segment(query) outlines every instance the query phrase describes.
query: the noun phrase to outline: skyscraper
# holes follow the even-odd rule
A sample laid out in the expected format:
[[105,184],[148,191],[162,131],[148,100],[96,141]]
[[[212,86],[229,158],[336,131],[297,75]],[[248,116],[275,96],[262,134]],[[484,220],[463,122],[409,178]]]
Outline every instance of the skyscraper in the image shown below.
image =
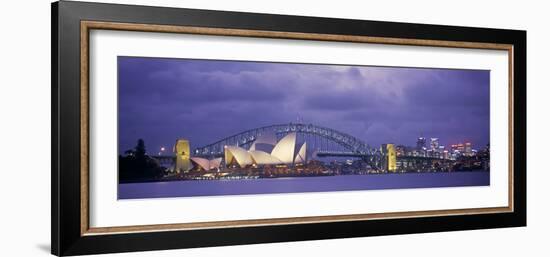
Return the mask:
[[430,146],[432,150],[437,151],[439,147],[439,139],[437,138],[431,138],[430,141]]
[[472,144],[469,142],[467,142],[464,144],[465,148],[464,146],[464,151],[466,156],[472,156]]
[[450,155],[448,150],[444,150],[442,154],[442,158],[445,159],[450,159]]
[[424,137],[419,137],[417,140],[417,150],[421,151],[426,145],[426,138]]
[[459,143],[457,146],[457,150],[461,153],[464,153],[465,148],[463,143]]
[[458,150],[458,144],[452,144],[451,147],[451,152],[454,152]]

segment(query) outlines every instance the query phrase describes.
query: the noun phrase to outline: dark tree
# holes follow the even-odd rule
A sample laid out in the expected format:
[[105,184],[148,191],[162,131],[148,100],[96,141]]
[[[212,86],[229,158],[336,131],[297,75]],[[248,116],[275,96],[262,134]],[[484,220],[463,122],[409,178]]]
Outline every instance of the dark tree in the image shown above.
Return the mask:
[[143,139],[139,139],[135,148],[130,150],[125,151],[125,156],[119,156],[119,183],[143,182],[150,181],[155,181],[161,179],[165,173],[165,169],[153,158],[149,157],[146,153],[145,143]]
[[135,154],[136,158],[141,159],[145,159],[146,154],[146,150],[144,140],[142,139],[138,139],[137,146],[136,144],[135,150]]

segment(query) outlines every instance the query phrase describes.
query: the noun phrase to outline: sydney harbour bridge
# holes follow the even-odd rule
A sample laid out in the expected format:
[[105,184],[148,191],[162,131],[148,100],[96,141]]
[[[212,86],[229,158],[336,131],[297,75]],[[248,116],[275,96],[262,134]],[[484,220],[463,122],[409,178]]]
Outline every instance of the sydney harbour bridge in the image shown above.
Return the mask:
[[203,157],[218,157],[223,156],[224,150],[224,146],[228,145],[237,146],[248,149],[251,145],[260,135],[268,133],[273,133],[277,136],[277,141],[290,133],[297,133],[297,141],[303,142],[307,142],[309,149],[315,149],[314,154],[320,157],[337,156],[364,157],[372,156],[376,154],[377,150],[371,147],[361,140],[350,135],[336,130],[311,124],[295,123],[282,124],[266,126],[248,130],[219,140],[213,143],[200,147],[195,148],[192,155]]
[[[381,161],[384,157],[385,153],[374,147],[369,146],[366,142],[348,134],[333,129],[312,124],[298,123],[289,123],[285,124],[279,124],[260,127],[244,131],[218,140],[207,145],[194,148],[191,153],[191,156],[200,157],[208,159],[224,157],[224,146],[237,146],[245,149],[249,149],[256,139],[262,135],[269,134],[275,134],[277,142],[290,133],[296,133],[298,142],[307,142],[309,151],[308,156],[318,159],[333,157],[357,158],[363,160],[370,166],[375,169],[381,168]],[[402,156],[397,158],[404,162],[428,165],[434,161],[440,161],[442,160],[429,157],[424,157]],[[174,161],[175,156],[153,156],[166,166],[170,166]]]

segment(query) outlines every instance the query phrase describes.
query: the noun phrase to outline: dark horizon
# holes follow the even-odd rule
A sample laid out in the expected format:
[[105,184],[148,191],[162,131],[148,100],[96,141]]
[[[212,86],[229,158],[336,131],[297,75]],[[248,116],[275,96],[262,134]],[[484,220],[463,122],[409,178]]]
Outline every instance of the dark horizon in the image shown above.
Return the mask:
[[193,148],[204,145],[249,129],[275,124],[280,124],[300,121],[330,128],[352,135],[375,147],[386,142],[414,146],[418,137],[423,136],[427,138],[436,137],[448,148],[452,144],[469,141],[477,150],[489,143],[489,89],[490,72],[486,70],[464,70],[417,68],[333,65],[179,59],[139,57],[118,57],[119,139],[119,154],[134,147],[138,138],[144,139],[149,153],[155,153],[165,146],[168,154],[177,137],[189,139]]

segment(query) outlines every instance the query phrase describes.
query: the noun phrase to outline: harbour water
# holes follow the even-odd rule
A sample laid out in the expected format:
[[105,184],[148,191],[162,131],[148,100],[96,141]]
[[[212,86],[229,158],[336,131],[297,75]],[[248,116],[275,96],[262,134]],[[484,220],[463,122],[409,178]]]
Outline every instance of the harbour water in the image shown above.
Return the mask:
[[235,195],[262,194],[285,193],[318,192],[364,190],[400,189],[413,188],[453,187],[474,186],[490,186],[489,171],[465,171],[459,172],[417,173],[362,175],[351,175],[308,177],[298,177],[263,179],[228,180],[176,181],[118,184],[118,199],[133,199],[179,197],[206,196]]

